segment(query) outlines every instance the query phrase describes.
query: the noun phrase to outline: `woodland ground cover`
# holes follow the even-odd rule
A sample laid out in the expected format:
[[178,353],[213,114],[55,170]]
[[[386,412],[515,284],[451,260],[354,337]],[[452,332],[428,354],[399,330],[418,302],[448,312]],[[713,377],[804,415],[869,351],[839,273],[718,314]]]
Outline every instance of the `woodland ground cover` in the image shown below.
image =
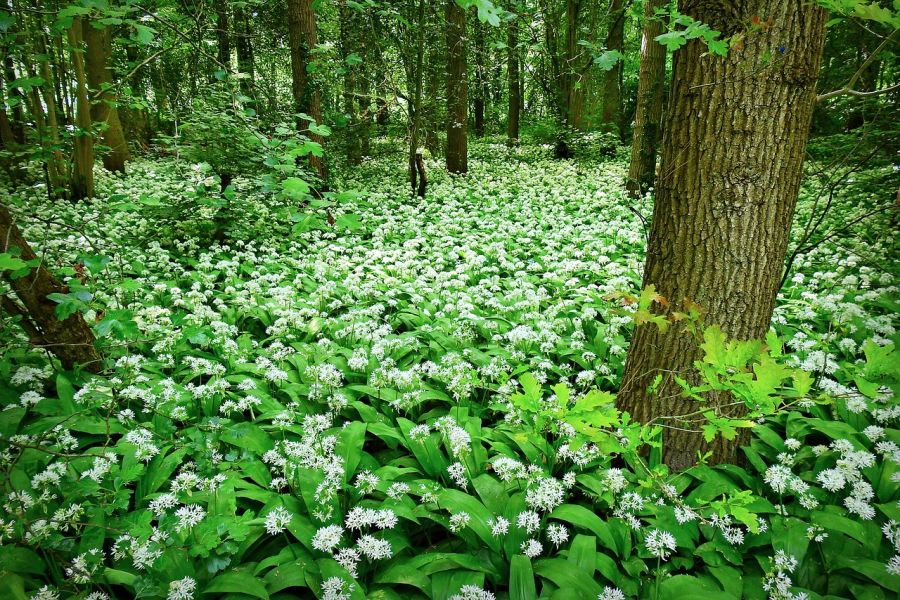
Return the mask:
[[[836,234],[799,257],[781,293],[766,346],[733,344],[707,331],[704,363],[713,388],[772,404],[774,414],[754,424],[743,465],[698,466],[676,474],[634,449],[643,434],[617,415],[612,405],[636,313],[646,298],[638,296],[651,200],[625,201],[626,150],[558,162],[534,140],[510,150],[497,138],[472,144],[467,178],[434,172],[426,199],[410,198],[405,168],[391,150],[403,142],[381,139],[370,160],[333,178],[340,202],[302,209],[261,189],[255,178],[237,176],[225,192],[207,167],[167,155],[135,159],[124,178],[97,171],[97,201],[49,204],[41,184],[4,188],[29,240],[71,286],[59,310],[86,312],[116,368],[105,376],[57,372],[24,338],[5,338],[0,368],[3,493],[0,515],[2,595],[11,598],[439,598],[892,598],[900,591],[900,444],[896,342],[897,284],[896,250],[887,213],[842,232],[895,171],[888,162],[851,175],[811,242]],[[793,239],[820,215],[827,181],[815,177],[833,140],[814,141]]]

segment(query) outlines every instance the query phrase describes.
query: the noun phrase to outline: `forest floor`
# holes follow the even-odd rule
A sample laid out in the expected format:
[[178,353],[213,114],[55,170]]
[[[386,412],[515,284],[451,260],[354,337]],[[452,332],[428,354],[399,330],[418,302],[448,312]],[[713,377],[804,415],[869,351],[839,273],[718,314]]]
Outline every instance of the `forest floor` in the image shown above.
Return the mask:
[[[866,219],[848,233],[839,230],[877,204],[892,167],[883,163],[849,177],[811,241],[837,233],[798,259],[779,299],[772,327],[786,345],[779,362],[811,374],[815,392],[833,400],[786,412],[753,429],[750,465],[720,469],[701,467],[660,484],[629,461],[620,472],[598,445],[565,451],[566,429],[545,429],[517,404],[535,381],[557,397],[585,398],[591,389],[616,392],[633,321],[614,294],[638,292],[651,200],[629,201],[623,191],[625,155],[554,162],[545,147],[530,143],[513,150],[491,139],[471,144],[469,176],[450,177],[432,160],[427,198],[411,198],[394,141],[377,145],[379,156],[335,175],[335,203],[304,211],[261,190],[252,178],[235,177],[234,193],[220,194],[214,174],[170,157],[133,160],[126,177],[98,175],[97,201],[75,205],[46,202],[41,185],[3,190],[25,225],[26,235],[73,288],[61,305],[86,312],[116,365],[113,375],[87,380],[52,374],[43,355],[6,342],[0,392],[17,400],[3,412],[0,434],[41,435],[40,445],[83,455],[65,463],[71,474],[41,478],[59,458],[31,449],[12,471],[49,514],[79,504],[79,522],[105,523],[103,527],[58,527],[46,534],[65,556],[114,547],[107,558],[88,557],[89,582],[107,569],[106,585],[164,596],[169,581],[193,578],[206,593],[243,592],[265,598],[295,587],[337,586],[355,598],[449,598],[467,584],[503,593],[536,585],[542,596],[596,598],[607,587],[648,598],[656,585],[670,598],[693,592],[712,598],[764,597],[763,581],[782,573],[797,589],[881,598],[900,589],[900,566],[884,567],[895,551],[882,523],[899,518],[897,405],[877,377],[896,376],[897,252],[887,213]],[[814,158],[800,202],[794,241],[825,204]],[[850,468],[857,484],[825,490],[820,475],[853,450],[872,456]],[[816,526],[832,534],[815,552],[806,531]],[[801,566],[771,567],[778,552],[790,552]],[[29,509],[10,500],[2,510],[5,520]],[[654,573],[664,553],[670,575],[661,583]],[[59,577],[60,589],[93,589]],[[41,572],[23,576],[27,587],[46,575]],[[802,500],[780,509],[785,493]],[[833,576],[823,584],[821,559]],[[60,493],[45,494],[48,480]]]

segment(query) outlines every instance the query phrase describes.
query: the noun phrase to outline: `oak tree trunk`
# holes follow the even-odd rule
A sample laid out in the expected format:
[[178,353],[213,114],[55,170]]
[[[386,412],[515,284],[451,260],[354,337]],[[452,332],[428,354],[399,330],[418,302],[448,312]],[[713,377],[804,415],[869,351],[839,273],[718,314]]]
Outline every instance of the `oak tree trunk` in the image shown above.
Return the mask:
[[627,187],[631,196],[639,196],[648,190],[654,184],[657,147],[662,114],[665,73],[666,47],[654,39],[664,32],[664,25],[660,18],[655,18],[655,10],[664,8],[669,4],[669,0],[648,0],[645,7],[640,56],[636,109]]
[[[723,3],[680,2],[680,11],[730,36],[739,32],[757,15],[765,15],[774,24],[746,35],[744,49],[732,49],[727,57],[713,56],[700,41],[691,41],[675,54],[671,93],[664,128],[661,161],[643,284],[651,285],[676,308],[687,298],[706,310],[705,324],[718,324],[731,339],[761,339],[769,327],[801,179],[805,149],[815,97],[815,86],[823,51],[826,11],[810,3],[797,0],[747,0],[731,10]],[[699,453],[712,451],[712,462],[734,462],[742,439],[705,444],[695,425],[677,419],[696,410],[697,403],[682,396],[675,375],[697,382],[693,362],[702,356],[694,338],[675,325],[663,334],[655,326],[645,325],[635,328],[617,404],[641,423],[664,417],[664,461],[675,470],[691,466]],[[658,373],[663,379],[654,395],[646,390]]]
[[51,275],[24,238],[6,207],[0,204],[0,254],[16,247],[19,251],[18,257],[26,262],[35,261],[40,264],[23,277],[13,279],[8,272],[0,272],[15,293],[18,301],[9,296],[2,296],[2,309],[12,316],[20,318],[20,324],[35,347],[46,349],[58,358],[66,370],[78,365],[90,372],[99,372],[102,368],[102,357],[94,345],[94,335],[81,314],[77,312],[64,320],[58,320],[55,311],[58,304],[47,297],[52,293],[68,293],[68,288]]
[[76,100],[75,117],[74,154],[70,182],[70,199],[77,200],[92,196],[94,192],[93,166],[94,158],[91,111],[86,81],[82,45],[82,18],[77,15],[67,33],[70,46],[72,50],[71,57],[75,82],[75,94]]
[[517,17],[509,21],[507,33],[507,72],[508,94],[507,129],[508,143],[512,145],[518,142],[519,136],[520,107],[521,103],[521,88],[519,80],[519,59],[518,38],[519,18]]
[[[622,93],[621,88],[623,61],[619,60],[614,67],[604,73],[603,80],[603,102],[602,123],[607,124],[621,136],[622,132]],[[605,44],[607,50],[614,50],[622,52],[624,43],[624,32],[625,12],[623,0],[611,0],[609,15],[610,21]]]
[[89,20],[82,20],[82,34],[86,46],[85,63],[87,82],[93,102],[90,110],[93,123],[101,123],[102,142],[110,149],[102,155],[103,166],[109,171],[125,173],[125,162],[131,158],[116,105],[116,95],[112,89],[112,78],[107,66],[111,51],[109,26],[99,29]]
[[462,174],[467,172],[467,67],[466,38],[466,12],[453,0],[447,0],[446,9],[448,61],[447,86],[447,108],[448,112],[446,165],[449,172]]
[[[309,71],[309,67],[312,60],[311,52],[317,45],[316,23],[312,5],[314,0],[288,0],[288,20],[290,40],[292,83],[292,94],[296,112],[304,114],[317,124],[321,124],[322,120],[321,97],[320,92]],[[316,187],[321,190],[326,181],[326,172],[324,160],[320,157],[309,154],[309,164],[320,180],[321,186]],[[308,131],[311,120],[298,117],[297,124],[298,131],[305,132],[312,141],[325,145],[321,135]]]

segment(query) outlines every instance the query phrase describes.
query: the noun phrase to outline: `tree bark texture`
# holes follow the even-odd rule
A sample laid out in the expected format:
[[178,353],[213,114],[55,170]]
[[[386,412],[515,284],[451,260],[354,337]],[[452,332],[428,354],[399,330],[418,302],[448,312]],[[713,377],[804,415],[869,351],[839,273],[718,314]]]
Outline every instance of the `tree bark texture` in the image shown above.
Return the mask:
[[[55,293],[68,293],[68,288],[60,282],[42,265],[33,268],[26,276],[13,279],[8,271],[1,273],[16,295],[17,301],[8,296],[2,296],[2,309],[10,315],[20,317],[20,323],[34,346],[48,350],[58,358],[65,369],[72,369],[76,364],[88,371],[97,372],[102,369],[102,357],[94,345],[94,335],[81,314],[76,313],[61,321],[56,316],[57,303],[49,299],[48,295]],[[0,254],[16,247],[20,252],[18,257],[26,262],[33,261],[38,258],[19,230],[7,208],[0,204]]]
[[[686,298],[706,310],[705,325],[718,324],[731,339],[761,339],[769,327],[797,198],[823,48],[826,11],[804,0],[747,0],[736,5],[723,2],[680,2],[680,11],[728,35],[739,32],[756,14],[771,18],[771,26],[746,33],[744,49],[732,49],[727,57],[712,56],[701,42],[691,41],[675,54],[671,93],[664,128],[661,161],[643,284],[651,285],[677,309]],[[675,325],[663,334],[655,326],[645,325],[635,328],[617,404],[639,422],[688,414],[697,409],[697,402],[683,398],[673,374],[697,382],[693,362],[702,356],[695,339]],[[742,439],[705,444],[700,433],[664,428],[664,461],[676,470],[692,465],[699,452],[712,451],[712,462],[734,462]],[[648,395],[646,389],[658,373],[664,376],[656,394]],[[700,429],[671,418],[656,422],[691,430]]]
[[665,74],[666,48],[654,39],[664,32],[664,24],[660,19],[655,17],[655,10],[664,8],[669,4],[668,0],[648,0],[645,7],[640,56],[636,109],[627,187],[631,196],[639,196],[653,186],[655,176],[656,154],[662,115]]
[[[610,125],[621,137],[622,131],[622,93],[621,89],[623,61],[619,60],[613,68],[605,72],[603,78],[603,104],[602,123]],[[625,12],[623,0],[611,0],[609,13],[610,21],[605,44],[607,49],[622,52],[624,47],[624,32]]]
[[242,93],[249,97],[253,97],[255,73],[255,63],[251,35],[251,27],[246,11],[242,8],[235,5],[234,14],[235,46],[236,50],[238,71],[246,76],[239,81]]
[[75,93],[76,99],[75,120],[76,130],[74,138],[74,148],[73,167],[71,171],[70,188],[70,199],[77,200],[92,196],[94,192],[93,166],[94,158],[91,111],[88,95],[82,46],[82,20],[81,16],[76,16],[68,32],[69,43],[71,48],[73,71],[75,78]]
[[[292,93],[296,112],[305,114],[317,124],[322,124],[321,94],[313,78],[309,68],[313,58],[312,53],[317,44],[316,22],[311,0],[289,0],[288,7],[292,78]],[[324,186],[326,180],[326,170],[323,158],[309,154],[309,164]],[[310,121],[305,118],[298,118],[297,126],[299,130],[305,132],[312,141],[324,145],[324,138],[320,135],[307,131]]]
[[107,66],[111,53],[109,25],[99,30],[90,20],[82,20],[83,38],[86,46],[85,59],[87,81],[93,101],[91,105],[91,118],[93,122],[103,124],[101,134],[103,143],[110,149],[101,156],[104,167],[111,172],[125,173],[125,162],[131,158],[116,105],[116,94],[111,90],[112,78]]
[[446,165],[449,172],[460,174],[467,173],[467,89],[466,12],[453,0],[447,0],[446,9],[448,58],[447,99],[448,112]]

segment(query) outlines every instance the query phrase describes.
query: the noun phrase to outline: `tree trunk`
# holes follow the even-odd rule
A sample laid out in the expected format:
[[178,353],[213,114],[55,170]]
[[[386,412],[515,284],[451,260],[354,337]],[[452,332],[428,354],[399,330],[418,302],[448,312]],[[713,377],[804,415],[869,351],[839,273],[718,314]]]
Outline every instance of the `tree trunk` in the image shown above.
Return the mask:
[[484,26],[477,21],[474,23],[475,33],[475,57],[476,61],[475,74],[475,96],[473,101],[474,121],[474,132],[476,137],[483,137],[485,133],[485,100],[487,93],[487,88],[485,60],[485,56],[486,50],[485,45]]
[[[20,89],[10,85],[7,93],[8,97],[11,101],[11,120],[10,124],[15,140],[19,144],[23,144],[25,140],[24,131],[24,117],[22,107],[24,101]],[[3,58],[4,78],[8,84],[10,84],[17,79],[14,61],[11,54]]]
[[507,132],[508,143],[512,145],[518,142],[519,136],[520,107],[521,103],[521,88],[519,80],[519,57],[518,40],[519,16],[509,22],[507,33],[507,69],[508,91]]
[[[747,36],[744,50],[731,50],[726,58],[712,55],[700,41],[691,41],[675,54],[671,93],[663,134],[662,157],[643,283],[652,286],[675,307],[687,298],[706,311],[705,324],[718,324],[731,339],[761,339],[769,327],[797,198],[823,48],[826,11],[809,2],[774,0],[748,0],[732,11],[717,3],[681,7],[682,12],[731,36],[757,15],[765,15],[775,25]],[[693,362],[702,356],[694,338],[673,325],[665,334],[650,324],[635,328],[617,404],[640,423],[665,416],[664,424],[676,427],[664,429],[664,461],[675,470],[691,466],[699,452],[712,451],[712,462],[733,462],[743,440],[704,442],[697,428],[676,419],[697,409],[696,402],[683,398],[673,375],[697,382]],[[645,391],[657,374],[664,375],[655,395]],[[711,398],[711,408],[721,401]]]
[[359,70],[357,63],[351,64],[348,58],[360,49],[358,25],[358,16],[355,9],[350,7],[346,2],[341,2],[339,10],[340,44],[343,61],[343,100],[345,116],[347,120],[345,128],[345,145],[347,160],[352,166],[361,163],[362,155],[359,121],[357,110],[357,82]]
[[453,0],[447,0],[446,9],[448,59],[447,102],[448,112],[446,165],[449,172],[463,174],[467,172],[467,68],[466,45],[466,12]]
[[13,279],[7,271],[1,273],[18,298],[19,303],[8,296],[2,296],[2,309],[12,316],[20,317],[20,324],[35,347],[44,348],[58,357],[65,369],[71,369],[77,364],[89,372],[99,372],[102,368],[102,357],[94,346],[94,335],[80,313],[76,313],[61,321],[56,317],[55,310],[58,304],[47,297],[54,293],[68,293],[68,288],[52,276],[23,237],[6,207],[0,204],[0,253],[16,248],[20,250],[19,258],[25,261],[36,261],[40,264],[23,277]]
[[565,114],[565,124],[571,128],[580,128],[581,125],[577,108],[579,95],[577,87],[578,79],[575,62],[577,49],[579,16],[581,9],[581,0],[567,0],[566,7],[566,33],[565,48],[562,67],[563,85],[561,93]]
[[632,197],[637,197],[646,192],[654,184],[657,147],[663,103],[663,92],[665,77],[666,47],[654,40],[665,31],[663,22],[655,16],[655,11],[666,7],[670,0],[648,0],[645,6],[643,31],[641,44],[635,122],[632,143],[632,150],[627,185],[628,190]]
[[231,50],[229,30],[228,7],[226,3],[222,2],[216,6],[216,16],[217,60],[226,67],[226,71],[230,71],[231,57]]
[[[311,61],[311,52],[317,44],[316,21],[312,6],[313,0],[288,0],[288,17],[290,40],[292,83],[292,93],[296,112],[305,114],[317,124],[322,123],[321,94],[308,69]],[[325,164],[322,158],[309,154],[309,164],[324,187],[326,180]],[[307,131],[311,121],[305,118],[297,118],[297,129],[306,133],[311,140],[324,145],[323,136]]]
[[[614,67],[604,73],[603,86],[603,104],[602,123],[607,124],[612,129],[622,135],[622,97],[621,86],[623,63],[620,59]],[[609,13],[610,17],[610,22],[605,44],[607,49],[622,52],[624,43],[624,31],[625,11],[622,0],[612,0]]]
[[85,62],[87,82],[94,101],[91,106],[91,118],[94,123],[101,123],[103,143],[110,149],[102,155],[103,166],[110,172],[125,173],[125,162],[131,158],[116,105],[117,98],[112,88],[112,77],[106,65],[111,54],[109,25],[99,30],[90,20],[82,20],[83,39],[86,45]]
[[415,47],[410,49],[414,57],[414,60],[407,59],[404,63],[407,77],[407,87],[413,90],[412,101],[408,103],[409,129],[408,164],[411,190],[417,193],[418,169],[417,158],[420,154],[419,147],[419,137],[422,126],[423,114],[423,64],[425,52],[426,6],[426,0],[419,0],[417,11],[417,21]]
[[235,5],[234,12],[235,34],[235,41],[238,71],[245,75],[240,81],[241,92],[246,96],[251,97],[253,96],[255,73],[255,64],[251,37],[251,28],[249,20],[244,9]]
[[71,55],[75,80],[76,111],[75,116],[74,156],[70,182],[70,199],[77,200],[92,196],[94,192],[93,165],[94,159],[91,112],[88,94],[82,50],[82,18],[77,15],[68,31],[69,44],[72,49]]

